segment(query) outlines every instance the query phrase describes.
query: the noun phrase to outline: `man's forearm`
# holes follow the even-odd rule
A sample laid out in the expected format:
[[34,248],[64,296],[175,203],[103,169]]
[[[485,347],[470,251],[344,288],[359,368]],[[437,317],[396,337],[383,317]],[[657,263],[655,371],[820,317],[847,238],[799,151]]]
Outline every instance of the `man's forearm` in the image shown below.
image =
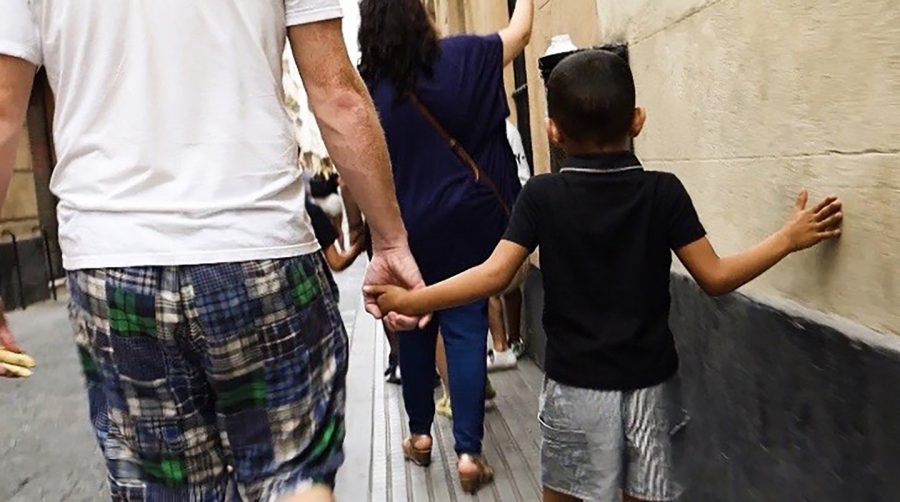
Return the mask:
[[358,204],[368,220],[372,231],[373,246],[376,250],[406,245],[406,236],[395,194],[387,146],[374,106],[360,77],[349,61],[343,39],[340,21],[326,21],[290,28],[289,35],[294,55],[309,98],[310,106],[317,119],[326,146],[346,185],[351,189]]
[[24,123],[35,70],[35,66],[21,59],[0,55],[0,209],[3,206],[12,177],[20,133]]
[[350,188],[358,205],[366,216],[373,233],[374,247],[387,246],[406,242],[406,234],[400,218],[400,211],[396,199],[389,157],[383,132],[374,107],[363,84],[353,70],[353,75],[347,78],[358,82],[348,82],[344,88],[324,90],[314,98],[310,93],[310,103],[316,114],[325,144],[346,185]]

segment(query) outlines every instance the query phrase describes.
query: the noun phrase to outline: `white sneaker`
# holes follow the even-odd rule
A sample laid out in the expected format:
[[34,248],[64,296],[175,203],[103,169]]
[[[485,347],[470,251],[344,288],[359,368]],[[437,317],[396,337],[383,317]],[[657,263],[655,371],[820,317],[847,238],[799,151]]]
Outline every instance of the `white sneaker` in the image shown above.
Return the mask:
[[512,350],[508,349],[505,351],[497,351],[495,350],[489,351],[487,359],[487,370],[490,372],[515,368],[517,364],[517,359]]

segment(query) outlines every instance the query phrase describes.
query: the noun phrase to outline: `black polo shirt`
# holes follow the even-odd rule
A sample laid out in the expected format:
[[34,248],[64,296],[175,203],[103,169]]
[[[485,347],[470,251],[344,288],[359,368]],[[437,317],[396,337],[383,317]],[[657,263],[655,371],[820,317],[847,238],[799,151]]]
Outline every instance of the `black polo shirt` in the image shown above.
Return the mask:
[[626,390],[648,387],[664,382],[677,371],[678,358],[669,324],[671,251],[706,236],[688,192],[674,174],[644,170],[631,152],[569,158],[560,173],[533,177],[525,186],[516,203],[505,239],[533,250],[540,245],[540,260],[545,291],[544,326],[547,336],[545,369],[550,378],[566,385],[602,390]]

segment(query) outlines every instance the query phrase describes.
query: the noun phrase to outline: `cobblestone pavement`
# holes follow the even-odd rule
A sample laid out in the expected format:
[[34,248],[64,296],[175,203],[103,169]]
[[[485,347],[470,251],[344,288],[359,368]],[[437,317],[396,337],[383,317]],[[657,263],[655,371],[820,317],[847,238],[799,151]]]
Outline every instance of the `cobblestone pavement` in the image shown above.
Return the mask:
[[[33,377],[20,381],[0,380],[0,501],[8,502],[65,501],[95,501],[107,499],[104,467],[89,424],[86,396],[66,312],[65,299],[34,305],[10,315],[10,324],[21,345],[37,359],[39,365]],[[342,292],[341,310],[346,324],[350,329],[360,301],[359,287],[365,268],[364,260],[360,260],[351,269],[335,276]]]

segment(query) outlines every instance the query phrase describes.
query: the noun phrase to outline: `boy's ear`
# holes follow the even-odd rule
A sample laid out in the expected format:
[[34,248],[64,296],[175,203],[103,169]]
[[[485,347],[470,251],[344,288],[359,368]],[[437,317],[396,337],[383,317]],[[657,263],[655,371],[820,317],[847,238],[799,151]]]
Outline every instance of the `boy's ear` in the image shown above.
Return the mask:
[[559,148],[562,148],[563,138],[560,129],[552,118],[547,118],[546,122],[548,138],[552,146]]
[[629,133],[632,138],[639,136],[644,126],[647,117],[646,110],[641,107],[636,107],[634,111],[631,128]]

